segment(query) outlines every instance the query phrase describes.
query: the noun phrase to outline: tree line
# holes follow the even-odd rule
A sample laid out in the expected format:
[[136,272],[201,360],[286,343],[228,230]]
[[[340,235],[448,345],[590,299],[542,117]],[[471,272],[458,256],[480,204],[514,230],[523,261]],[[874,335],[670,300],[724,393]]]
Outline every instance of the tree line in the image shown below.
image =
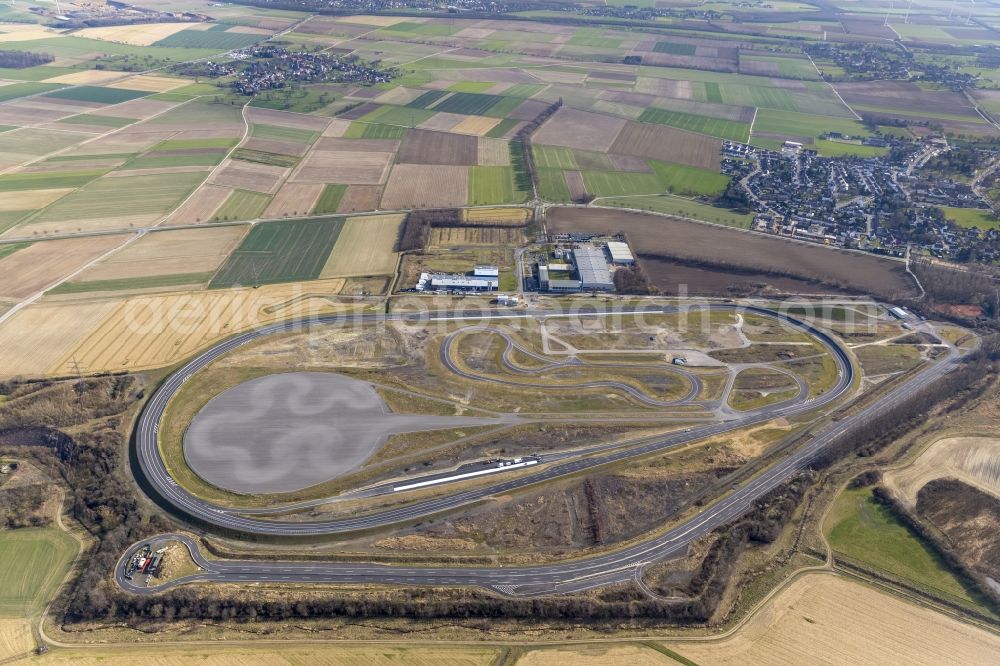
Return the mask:
[[0,67],[4,68],[19,69],[27,68],[46,64],[51,62],[55,59],[51,54],[26,51],[0,50]]

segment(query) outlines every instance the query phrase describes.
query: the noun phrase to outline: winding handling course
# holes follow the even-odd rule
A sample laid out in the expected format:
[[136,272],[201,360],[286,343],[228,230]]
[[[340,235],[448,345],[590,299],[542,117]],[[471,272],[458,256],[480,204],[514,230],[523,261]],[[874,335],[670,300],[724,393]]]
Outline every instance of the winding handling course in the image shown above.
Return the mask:
[[[151,588],[125,577],[124,564],[141,544],[129,549],[115,567],[115,580],[123,589],[143,595],[194,582],[376,583],[410,585],[459,585],[487,587],[508,595],[528,596],[572,592],[632,579],[646,564],[682,553],[693,540],[740,516],[758,499],[807,465],[821,450],[856,423],[881,415],[927,383],[949,371],[961,356],[953,347],[948,357],[914,375],[852,415],[822,427],[805,443],[782,460],[686,521],[664,533],[613,552],[583,559],[529,567],[411,567],[345,563],[206,560],[195,542],[183,535],[164,535],[155,539],[174,538],[186,544],[201,571]],[[829,391],[810,399],[773,405],[746,413],[741,417],[669,434],[638,446],[601,455],[567,460],[527,475],[368,515],[307,522],[286,523],[246,515],[239,510],[215,505],[188,492],[171,477],[159,452],[158,429],[169,401],[187,379],[218,358],[243,345],[270,335],[302,329],[301,322],[278,323],[241,334],[210,348],[167,378],[155,391],[139,416],[134,437],[134,456],[152,498],[171,511],[202,526],[231,534],[264,535],[273,538],[342,534],[406,523],[559,477],[634,458],[770,420],[805,413],[830,404],[849,391],[855,379],[855,369],[847,352],[826,332],[786,314],[760,307],[713,303],[685,308],[674,306],[590,311],[569,316],[581,317],[636,313],[675,313],[689,308],[750,313],[780,321],[813,337],[831,354],[837,366],[837,383]],[[362,314],[318,317],[308,325],[362,324],[383,321],[484,321],[568,316],[561,313],[530,310],[516,313],[495,311],[445,312],[419,315],[397,314]]]

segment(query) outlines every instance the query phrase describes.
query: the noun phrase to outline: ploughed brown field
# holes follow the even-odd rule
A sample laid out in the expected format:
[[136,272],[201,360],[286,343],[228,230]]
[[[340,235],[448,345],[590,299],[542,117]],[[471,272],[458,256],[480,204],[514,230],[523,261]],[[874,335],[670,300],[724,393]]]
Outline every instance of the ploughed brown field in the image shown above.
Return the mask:
[[677,129],[663,125],[629,122],[620,132],[609,151],[613,153],[645,157],[714,170],[718,170],[720,165],[721,140]]
[[479,138],[472,136],[422,130],[411,130],[407,134],[400,147],[397,159],[399,163],[473,166],[477,164]]
[[915,286],[902,263],[861,253],[836,250],[761,234],[751,233],[669,217],[613,210],[554,207],[545,214],[548,231],[555,233],[586,232],[624,232],[653,282],[665,291],[674,291],[680,283],[687,284],[692,294],[730,293],[732,289],[745,289],[749,281],[759,279],[778,291],[797,293],[812,293],[844,290],[878,295],[887,299],[915,294]]

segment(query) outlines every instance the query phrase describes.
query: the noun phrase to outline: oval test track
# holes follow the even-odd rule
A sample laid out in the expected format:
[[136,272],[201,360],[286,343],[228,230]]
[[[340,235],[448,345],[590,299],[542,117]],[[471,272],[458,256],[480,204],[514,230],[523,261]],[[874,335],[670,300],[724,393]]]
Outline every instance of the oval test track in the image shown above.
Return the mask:
[[[577,591],[631,579],[638,567],[683,552],[691,541],[738,517],[755,501],[805,466],[821,449],[856,422],[887,410],[933,379],[949,371],[959,356],[953,348],[950,356],[916,375],[853,415],[823,427],[809,442],[692,518],[662,534],[613,552],[575,561],[518,568],[412,567],[342,563],[205,560],[196,543],[181,535],[171,535],[187,544],[202,572],[149,588],[124,578],[123,562],[139,545],[129,549],[115,568],[115,579],[125,590],[145,594],[196,581],[238,582],[375,583],[414,585],[469,585],[490,587],[505,594],[532,595]],[[159,451],[157,432],[168,402],[186,380],[213,361],[244,344],[269,335],[301,328],[299,323],[278,323],[236,336],[207,350],[166,379],[156,390],[139,416],[134,439],[135,453],[144,477],[167,506],[204,524],[232,532],[277,536],[304,536],[338,534],[405,523],[548,480],[648,454],[754,424],[815,410],[838,399],[852,387],[856,372],[846,351],[824,331],[784,314],[760,307],[729,304],[712,304],[691,308],[749,312],[781,321],[814,337],[831,353],[838,367],[838,382],[824,394],[800,403],[770,405],[733,420],[709,424],[666,435],[645,445],[590,458],[570,460],[529,475],[369,515],[309,522],[285,523],[239,515],[239,510],[220,507],[191,494],[170,477]],[[443,313],[429,316],[369,314],[319,317],[310,324],[374,323],[380,321],[466,321],[499,319],[595,316],[648,312],[669,314],[685,309],[672,306],[588,312],[570,315],[545,311]]]

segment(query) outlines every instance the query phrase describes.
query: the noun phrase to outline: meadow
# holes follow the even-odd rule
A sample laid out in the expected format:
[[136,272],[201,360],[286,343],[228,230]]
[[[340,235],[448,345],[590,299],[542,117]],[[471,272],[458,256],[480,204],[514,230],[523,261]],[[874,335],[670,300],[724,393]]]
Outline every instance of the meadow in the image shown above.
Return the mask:
[[26,528],[0,531],[0,559],[4,564],[0,569],[0,618],[24,618],[40,612],[52,597],[68,571],[69,567],[79,548],[75,539],[58,528]]
[[974,600],[934,552],[906,527],[898,521],[889,509],[875,501],[869,487],[843,490],[827,520],[827,537],[833,550],[851,560],[884,572],[951,600],[968,605],[974,605]]

